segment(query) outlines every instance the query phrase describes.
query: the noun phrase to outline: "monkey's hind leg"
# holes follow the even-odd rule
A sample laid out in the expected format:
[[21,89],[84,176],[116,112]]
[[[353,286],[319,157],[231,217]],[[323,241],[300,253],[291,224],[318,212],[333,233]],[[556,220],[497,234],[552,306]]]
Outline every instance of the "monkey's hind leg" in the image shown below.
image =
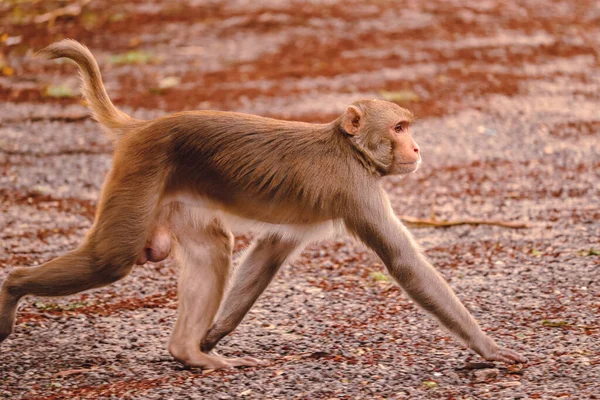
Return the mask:
[[190,227],[176,228],[175,233],[177,237],[174,254],[180,265],[181,269],[178,292],[179,297],[178,317],[169,344],[169,350],[173,357],[187,366],[211,369],[217,369],[241,366],[253,366],[260,365],[260,361],[250,357],[238,358],[226,358],[213,354],[208,354],[201,351],[200,346],[203,339],[212,323],[220,305],[231,267],[231,261],[233,245],[233,235],[223,227],[218,220],[214,220],[199,231]]
[[96,220],[84,243],[77,249],[37,267],[13,268],[0,289],[0,343],[13,331],[16,310],[20,299],[26,295],[45,296],[64,296],[107,285],[128,275],[138,255],[143,251],[150,225],[156,209],[160,191],[156,182],[146,175],[139,179],[128,171],[119,177],[113,170],[108,180],[101,198]]
[[59,296],[73,294],[83,290],[105,285],[127,274],[128,269],[121,266],[110,271],[106,270],[104,274],[96,269],[93,259],[89,253],[89,245],[84,245],[79,248],[38,267],[20,268],[13,269],[4,283],[0,292],[0,341],[4,340],[12,331],[15,318],[15,313],[19,301],[23,296],[31,294],[39,296]]

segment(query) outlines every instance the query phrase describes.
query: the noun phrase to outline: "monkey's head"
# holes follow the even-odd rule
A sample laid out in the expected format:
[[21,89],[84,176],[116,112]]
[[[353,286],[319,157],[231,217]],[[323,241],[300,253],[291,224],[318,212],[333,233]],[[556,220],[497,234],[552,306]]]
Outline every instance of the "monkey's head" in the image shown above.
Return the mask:
[[341,129],[348,137],[357,154],[359,161],[372,172],[382,175],[402,175],[411,173],[417,170],[421,160],[421,156],[419,147],[412,137],[410,131],[410,125],[414,119],[412,113],[394,103],[380,100],[361,100],[350,105],[338,121]]

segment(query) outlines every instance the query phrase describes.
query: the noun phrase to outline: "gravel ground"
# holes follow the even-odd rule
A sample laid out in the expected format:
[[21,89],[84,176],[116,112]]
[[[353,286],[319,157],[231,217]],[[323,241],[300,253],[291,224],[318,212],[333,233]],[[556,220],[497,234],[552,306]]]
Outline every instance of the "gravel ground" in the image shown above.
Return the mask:
[[[486,226],[412,229],[419,243],[481,325],[501,343],[522,351],[531,361],[526,365],[485,364],[441,329],[384,276],[380,260],[362,246],[343,237],[310,246],[293,263],[286,265],[239,328],[218,346],[224,355],[249,355],[265,359],[268,366],[224,371],[187,370],[170,358],[165,345],[175,317],[177,266],[171,261],[137,267],[130,277],[109,287],[61,299],[26,298],[20,309],[15,333],[0,346],[0,396],[9,399],[322,399],[429,398],[433,399],[600,398],[600,105],[600,3],[593,1],[348,1],[304,2],[260,1],[130,1],[123,5],[105,0],[93,0],[76,16],[63,16],[50,23],[37,23],[31,18],[67,4],[63,1],[27,2],[11,1],[0,3],[0,252],[0,282],[14,266],[36,266],[78,245],[90,226],[102,181],[111,164],[111,146],[81,104],[73,65],[35,60],[32,51],[67,36],[86,43],[98,57],[109,93],[119,107],[143,119],[177,110],[205,108],[251,112],[275,117],[311,121],[328,121],[358,98],[387,98],[411,109],[420,118],[413,129],[424,156],[423,168],[406,179],[388,178],[384,183],[398,214],[442,219],[485,218],[529,222],[531,228],[515,230]],[[244,249],[251,236],[236,237],[236,250]]]

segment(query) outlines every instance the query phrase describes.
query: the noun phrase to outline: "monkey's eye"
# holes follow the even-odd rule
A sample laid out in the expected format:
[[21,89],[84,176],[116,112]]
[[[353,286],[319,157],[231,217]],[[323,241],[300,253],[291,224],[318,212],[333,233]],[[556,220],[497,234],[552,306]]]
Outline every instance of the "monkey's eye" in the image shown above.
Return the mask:
[[398,133],[406,131],[408,127],[408,123],[403,121],[403,122],[398,123],[395,127],[395,131]]

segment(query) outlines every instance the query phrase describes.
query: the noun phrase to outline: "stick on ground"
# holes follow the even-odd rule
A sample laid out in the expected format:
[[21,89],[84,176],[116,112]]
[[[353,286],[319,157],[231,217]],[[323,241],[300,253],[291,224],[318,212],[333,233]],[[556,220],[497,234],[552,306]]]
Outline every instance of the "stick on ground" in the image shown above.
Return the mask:
[[491,225],[515,229],[527,228],[531,226],[526,223],[517,221],[485,220],[487,219],[462,219],[451,221],[428,219],[421,219],[405,215],[402,215],[398,217],[403,221],[410,225],[418,227],[448,227],[464,225]]

